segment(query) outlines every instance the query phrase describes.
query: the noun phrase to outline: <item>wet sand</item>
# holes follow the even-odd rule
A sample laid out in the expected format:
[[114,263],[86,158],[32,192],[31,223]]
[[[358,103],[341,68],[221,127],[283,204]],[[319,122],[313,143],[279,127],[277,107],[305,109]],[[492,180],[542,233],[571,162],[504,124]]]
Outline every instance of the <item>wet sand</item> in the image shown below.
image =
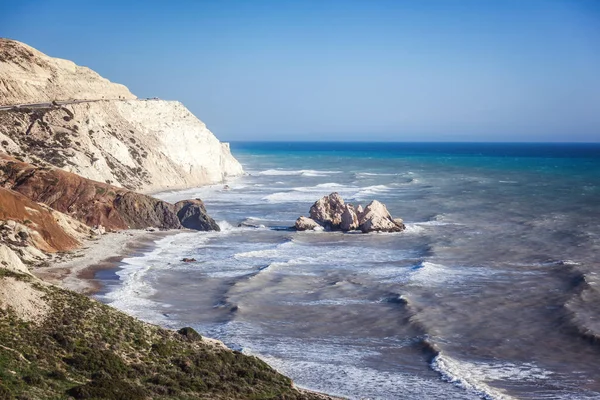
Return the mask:
[[72,252],[59,254],[45,265],[34,269],[33,274],[46,281],[76,292],[88,295],[93,295],[102,289],[102,285],[96,278],[97,271],[108,270],[116,270],[123,259],[151,248],[156,240],[166,236],[180,233],[180,230],[161,231],[130,230],[112,233],[108,233],[87,242],[79,249]]

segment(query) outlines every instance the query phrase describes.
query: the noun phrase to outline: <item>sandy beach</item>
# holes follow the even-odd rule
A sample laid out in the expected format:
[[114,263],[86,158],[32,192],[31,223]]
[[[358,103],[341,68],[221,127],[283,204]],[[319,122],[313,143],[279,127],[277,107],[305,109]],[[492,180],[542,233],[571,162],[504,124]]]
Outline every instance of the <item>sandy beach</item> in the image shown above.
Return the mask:
[[81,248],[71,252],[58,254],[44,266],[35,268],[32,272],[41,279],[54,284],[79,293],[90,295],[100,290],[101,286],[95,279],[96,272],[103,269],[113,269],[117,267],[122,259],[128,256],[144,250],[152,246],[155,241],[165,236],[180,233],[180,230],[157,231],[137,230],[127,230],[123,231],[106,233],[94,239],[85,242]]

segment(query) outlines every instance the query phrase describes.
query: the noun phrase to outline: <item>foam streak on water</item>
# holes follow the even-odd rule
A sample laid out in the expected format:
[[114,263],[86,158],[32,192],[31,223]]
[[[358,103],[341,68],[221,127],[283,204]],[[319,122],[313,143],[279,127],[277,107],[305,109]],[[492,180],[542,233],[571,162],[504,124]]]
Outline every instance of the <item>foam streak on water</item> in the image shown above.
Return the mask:
[[[351,398],[390,399],[585,399],[600,398],[600,332],[600,259],[600,146],[552,145],[285,144],[233,144],[233,151],[250,174],[222,185],[159,194],[166,201],[200,197],[224,230],[218,233],[185,233],[163,239],[146,255],[125,260],[118,284],[101,299],[144,319],[170,327],[193,326],[206,335],[220,338],[232,347],[262,357],[302,386]],[[354,205],[376,199],[386,204],[392,215],[404,218],[408,230],[399,234],[348,234],[325,232],[296,232],[286,229],[318,198],[335,190]],[[181,263],[183,257],[195,258],[197,262]]]

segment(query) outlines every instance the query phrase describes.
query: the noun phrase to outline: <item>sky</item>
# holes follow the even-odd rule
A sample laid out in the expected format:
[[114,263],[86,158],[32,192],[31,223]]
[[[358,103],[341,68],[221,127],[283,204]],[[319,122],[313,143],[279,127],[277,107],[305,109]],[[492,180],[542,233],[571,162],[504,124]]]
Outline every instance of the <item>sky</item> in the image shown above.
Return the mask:
[[290,140],[362,141],[600,141],[600,0],[415,0],[411,1],[259,0],[170,1],[58,0],[0,0],[0,36],[20,40],[51,56],[69,59],[91,68],[112,81],[124,84],[139,97],[154,97],[181,101],[221,139],[230,141]]

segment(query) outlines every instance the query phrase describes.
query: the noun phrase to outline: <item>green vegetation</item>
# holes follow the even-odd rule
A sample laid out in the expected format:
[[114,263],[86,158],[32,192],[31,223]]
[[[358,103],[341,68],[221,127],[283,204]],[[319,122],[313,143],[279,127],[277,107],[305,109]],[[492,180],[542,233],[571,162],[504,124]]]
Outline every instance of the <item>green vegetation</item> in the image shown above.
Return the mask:
[[257,358],[211,345],[203,341],[201,336],[191,328],[184,328],[176,332],[143,323],[118,311],[78,294],[49,286],[34,284],[36,289],[45,291],[45,298],[51,306],[52,311],[41,324],[24,322],[11,311],[0,311],[0,399],[128,399],[318,399],[311,395],[303,394],[292,389],[290,379],[281,375]]

